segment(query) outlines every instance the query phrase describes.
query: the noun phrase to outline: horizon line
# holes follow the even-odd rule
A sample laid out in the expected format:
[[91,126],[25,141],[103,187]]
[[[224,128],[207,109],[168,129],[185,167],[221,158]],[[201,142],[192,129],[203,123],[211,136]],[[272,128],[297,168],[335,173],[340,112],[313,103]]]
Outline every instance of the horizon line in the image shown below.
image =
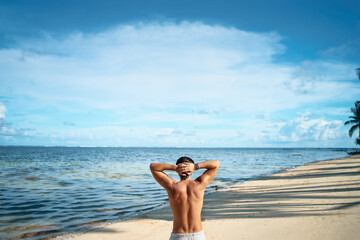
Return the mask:
[[245,147],[188,147],[184,146],[180,147],[174,146],[80,146],[82,145],[77,146],[57,145],[0,145],[0,147],[52,147],[56,147],[77,148],[191,148],[195,149],[210,148],[231,149],[242,149],[240,148],[247,149],[299,149],[349,149],[355,149],[358,147],[297,147]]

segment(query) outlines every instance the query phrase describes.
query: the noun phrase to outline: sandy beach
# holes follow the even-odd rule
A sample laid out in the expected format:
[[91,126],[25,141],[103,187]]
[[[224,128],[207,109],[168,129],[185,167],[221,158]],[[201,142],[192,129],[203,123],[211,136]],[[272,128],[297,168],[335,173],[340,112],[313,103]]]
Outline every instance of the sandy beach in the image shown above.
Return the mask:
[[[279,173],[267,176],[257,180],[250,181],[235,185],[225,190],[221,190],[205,196],[204,206],[202,214],[204,231],[208,240],[261,240],[265,239],[269,240],[290,239],[294,240],[315,239],[328,239],[335,240],[358,239],[360,235],[360,156],[353,156],[345,158],[318,162],[285,170]],[[139,240],[154,240],[169,239],[172,227],[172,217],[169,205],[168,206],[142,216],[137,219],[94,227],[85,233],[68,236],[64,239],[81,240],[110,240],[114,239]]]

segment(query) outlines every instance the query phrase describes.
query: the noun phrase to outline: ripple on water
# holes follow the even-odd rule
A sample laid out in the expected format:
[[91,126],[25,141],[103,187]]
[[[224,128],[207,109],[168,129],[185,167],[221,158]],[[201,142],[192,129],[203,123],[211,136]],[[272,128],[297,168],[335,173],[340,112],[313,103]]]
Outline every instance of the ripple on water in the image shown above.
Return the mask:
[[20,204],[21,203],[17,204],[12,204],[11,206],[7,207],[2,207],[2,210],[13,211],[22,211],[26,210],[31,209],[31,210],[40,208],[46,206],[46,205],[41,203],[33,204],[24,203]]
[[38,181],[42,179],[38,177],[27,177],[23,179],[26,179],[24,180],[31,181]]
[[112,175],[109,177],[111,179],[120,180],[124,178],[128,178],[130,176],[126,174],[116,173]]
[[74,183],[72,182],[62,181],[58,181],[57,184],[58,185],[62,187],[66,187],[74,185]]

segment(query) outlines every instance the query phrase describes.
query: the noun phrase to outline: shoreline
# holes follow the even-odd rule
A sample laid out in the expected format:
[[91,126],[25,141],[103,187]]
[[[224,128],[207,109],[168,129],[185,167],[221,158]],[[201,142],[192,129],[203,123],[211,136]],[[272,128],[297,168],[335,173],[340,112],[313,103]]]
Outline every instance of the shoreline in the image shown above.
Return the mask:
[[[347,156],[349,157],[315,161],[302,165],[280,170],[275,173],[235,184],[223,189],[210,193],[205,196],[203,212],[202,211],[203,225],[207,239],[287,239],[350,239],[360,234],[360,230],[356,230],[360,224],[360,156]],[[151,240],[160,239],[169,239],[172,225],[172,217],[170,208],[166,205],[159,209],[137,216],[133,219],[91,227],[83,232],[58,237],[58,239],[73,239],[77,240],[88,239],[147,239]],[[300,233],[296,226],[300,227],[304,233]],[[334,228],[340,230],[334,232]]]

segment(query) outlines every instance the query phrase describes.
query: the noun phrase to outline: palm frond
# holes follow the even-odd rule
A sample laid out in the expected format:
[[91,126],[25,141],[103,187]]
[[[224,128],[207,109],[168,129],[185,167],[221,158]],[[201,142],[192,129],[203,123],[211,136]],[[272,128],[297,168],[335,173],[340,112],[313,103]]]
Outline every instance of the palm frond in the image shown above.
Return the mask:
[[349,135],[351,138],[353,134],[357,129],[358,127],[359,129],[359,124],[355,124],[357,125],[353,125],[350,129],[349,131]]
[[357,112],[356,116],[360,116],[359,112],[360,114],[360,101],[356,101],[355,104],[356,114]]
[[344,125],[353,124],[359,124],[359,120],[348,120],[350,121],[346,121],[344,124]]
[[360,118],[360,101],[356,101],[355,103],[355,107],[353,107],[350,109],[351,111],[354,115],[356,117]]
[[353,107],[350,109],[354,116],[358,116],[358,112],[359,112],[357,108],[355,107]]

